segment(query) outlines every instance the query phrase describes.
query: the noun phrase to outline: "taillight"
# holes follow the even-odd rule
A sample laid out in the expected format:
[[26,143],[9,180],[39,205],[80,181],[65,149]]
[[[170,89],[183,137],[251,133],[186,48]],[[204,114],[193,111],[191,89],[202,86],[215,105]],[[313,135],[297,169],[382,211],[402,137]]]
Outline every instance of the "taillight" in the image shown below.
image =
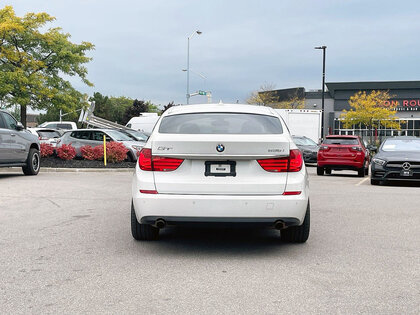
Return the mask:
[[138,161],[140,169],[146,171],[152,171],[152,154],[151,149],[147,148],[143,148],[140,152]]
[[289,168],[288,172],[297,172],[301,170],[302,168],[303,163],[302,154],[299,149],[292,149],[294,150],[290,150],[289,161]]
[[171,171],[175,170],[182,164],[183,160],[184,159],[179,159],[166,157],[156,156],[152,156],[152,165],[153,171]]
[[269,172],[287,172],[289,158],[287,157],[285,158],[269,159],[257,160],[261,167],[265,170]]
[[350,148],[353,150],[358,151],[362,151],[362,148],[358,146],[354,146]]
[[153,156],[151,149],[147,148],[143,148],[140,152],[138,161],[140,169],[146,171],[173,171],[177,169],[182,163],[184,159],[180,159],[158,156]]
[[264,170],[270,172],[297,172],[302,169],[303,161],[301,152],[297,149],[291,149],[290,152],[289,157],[285,157],[272,159],[268,159],[256,160]]

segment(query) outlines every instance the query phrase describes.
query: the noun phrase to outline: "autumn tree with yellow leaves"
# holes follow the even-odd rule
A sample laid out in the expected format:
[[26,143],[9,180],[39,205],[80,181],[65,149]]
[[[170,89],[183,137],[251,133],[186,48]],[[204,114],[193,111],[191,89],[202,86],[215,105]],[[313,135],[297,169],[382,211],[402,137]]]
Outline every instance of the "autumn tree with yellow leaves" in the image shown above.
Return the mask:
[[[344,113],[340,116],[345,127],[350,128],[356,124],[364,124],[371,130],[380,126],[400,130],[400,125],[395,115],[397,111],[395,111],[397,104],[393,102],[388,102],[391,97],[388,91],[372,90],[369,94],[364,91],[359,91],[349,98],[349,104],[351,108],[349,111],[344,110]],[[372,144],[372,132],[369,138]]]
[[63,109],[66,113],[87,104],[87,97],[75,89],[68,80],[63,77],[68,76],[78,76],[88,87],[93,85],[87,78],[87,69],[84,65],[92,59],[85,54],[94,48],[93,44],[86,42],[75,44],[69,41],[70,36],[57,27],[45,29],[46,24],[52,22],[56,19],[46,13],[28,13],[21,17],[16,16],[12,6],[7,6],[0,10],[0,102],[7,107],[20,105],[22,123],[26,127],[26,110],[29,105],[33,109],[40,109],[47,110],[51,108]]

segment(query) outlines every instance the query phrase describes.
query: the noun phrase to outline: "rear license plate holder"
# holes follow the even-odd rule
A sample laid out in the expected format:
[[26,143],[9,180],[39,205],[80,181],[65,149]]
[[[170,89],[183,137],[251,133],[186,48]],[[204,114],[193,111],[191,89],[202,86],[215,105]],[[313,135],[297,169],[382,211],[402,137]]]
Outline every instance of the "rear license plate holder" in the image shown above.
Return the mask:
[[403,170],[400,172],[400,176],[403,177],[409,177],[413,176],[413,171],[411,170]]
[[236,175],[236,161],[206,161],[205,164],[205,176],[211,176],[222,177],[231,176],[235,177]]

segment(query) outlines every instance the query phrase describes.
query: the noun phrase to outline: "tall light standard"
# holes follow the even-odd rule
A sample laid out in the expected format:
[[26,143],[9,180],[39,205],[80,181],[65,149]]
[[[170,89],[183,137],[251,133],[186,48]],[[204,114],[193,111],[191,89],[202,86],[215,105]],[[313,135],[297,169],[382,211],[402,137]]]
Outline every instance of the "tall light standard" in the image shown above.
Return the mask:
[[325,85],[325,66],[326,50],[327,46],[320,46],[316,47],[313,48],[317,49],[322,49],[323,51],[323,64],[322,83],[322,105],[321,122],[322,126],[321,127],[321,139],[324,139],[324,103]]
[[195,30],[187,39],[188,43],[187,50],[187,95],[186,93],[187,104],[189,104],[190,93],[189,92],[189,59],[190,43],[190,39],[196,34],[200,35],[202,32],[198,30]]

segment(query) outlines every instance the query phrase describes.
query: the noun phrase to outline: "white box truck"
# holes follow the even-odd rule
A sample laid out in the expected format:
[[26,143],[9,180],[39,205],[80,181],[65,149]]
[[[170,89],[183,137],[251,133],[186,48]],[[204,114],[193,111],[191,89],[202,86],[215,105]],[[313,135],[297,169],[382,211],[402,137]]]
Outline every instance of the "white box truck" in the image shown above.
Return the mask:
[[281,116],[287,125],[289,129],[291,134],[297,136],[305,136],[311,139],[317,143],[320,141],[321,135],[321,128],[322,110],[298,109],[275,109]]
[[132,117],[126,125],[126,127],[142,132],[148,135],[150,135],[155,125],[159,118],[158,114],[156,113],[140,113],[142,114],[138,117]]

